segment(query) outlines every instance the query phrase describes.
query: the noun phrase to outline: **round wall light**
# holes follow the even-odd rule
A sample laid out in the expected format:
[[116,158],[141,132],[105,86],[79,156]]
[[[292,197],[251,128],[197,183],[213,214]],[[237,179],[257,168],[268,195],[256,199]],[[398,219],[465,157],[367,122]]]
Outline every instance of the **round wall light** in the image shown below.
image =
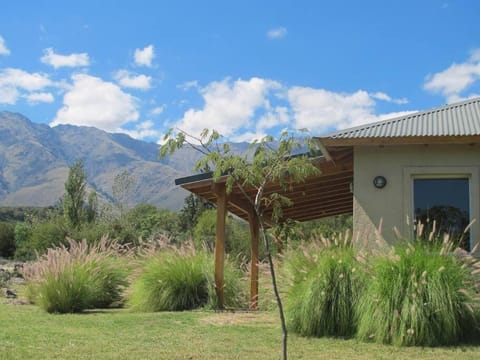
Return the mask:
[[387,181],[385,177],[383,176],[377,176],[373,179],[373,183],[376,188],[381,189],[385,187],[387,183]]

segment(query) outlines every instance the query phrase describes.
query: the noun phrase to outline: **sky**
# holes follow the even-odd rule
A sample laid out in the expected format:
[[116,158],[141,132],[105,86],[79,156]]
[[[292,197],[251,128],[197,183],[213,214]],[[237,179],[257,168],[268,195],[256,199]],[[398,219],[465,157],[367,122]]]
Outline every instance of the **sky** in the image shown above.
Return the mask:
[[166,130],[175,127],[196,136],[205,128],[215,129],[232,141],[250,141],[266,135],[277,135],[281,130],[308,129],[312,135],[321,135],[336,130],[428,109],[480,95],[480,0],[325,1],[279,0],[207,1],[88,0],[74,1],[15,0],[2,2],[0,14],[0,110],[22,113],[34,122],[55,126],[61,124],[93,126],[109,132],[126,133],[138,139],[161,143]]

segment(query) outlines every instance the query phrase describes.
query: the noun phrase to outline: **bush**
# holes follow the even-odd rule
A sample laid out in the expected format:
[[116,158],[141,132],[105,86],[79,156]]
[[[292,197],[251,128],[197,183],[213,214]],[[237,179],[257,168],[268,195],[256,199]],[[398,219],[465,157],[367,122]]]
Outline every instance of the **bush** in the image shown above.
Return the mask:
[[364,281],[363,275],[355,256],[353,249],[346,240],[341,246],[336,246],[328,242],[323,246],[319,246],[318,243],[298,249],[293,253],[288,253],[286,259],[287,273],[293,285],[287,293],[286,314],[289,327],[292,331],[304,336],[334,336],[349,337],[354,335],[357,327],[356,304],[362,290]]
[[15,234],[15,245],[16,249],[14,259],[24,261],[33,260],[35,257],[35,252],[30,244],[30,240],[32,233],[32,225],[25,223],[17,223],[14,230]]
[[[226,237],[225,250],[231,257],[239,259],[240,261],[244,258],[250,256],[251,249],[248,225],[232,217],[227,217],[226,222]],[[215,246],[216,230],[216,211],[210,209],[208,210],[204,210],[198,218],[198,222],[194,228],[193,233],[194,243],[197,248],[205,248],[212,252]],[[263,243],[260,247],[260,256],[264,256]]]
[[0,257],[5,257],[9,258],[13,256],[15,252],[15,225],[12,223],[4,222],[0,222]]
[[59,218],[45,222],[37,222],[32,225],[32,229],[30,238],[27,246],[35,252],[37,252],[40,254],[44,254],[49,248],[53,248],[58,246],[65,245],[68,243],[66,239],[68,233],[65,226]]
[[430,346],[455,344],[464,341],[476,331],[478,324],[472,304],[474,300],[474,280],[468,265],[474,262],[469,255],[462,260],[454,256],[446,243],[442,245],[419,241],[398,246],[391,255],[380,256],[373,261],[372,272],[368,287],[359,304],[359,326],[358,335],[359,339],[403,346]]
[[49,250],[34,263],[26,264],[24,268],[24,273],[28,283],[27,293],[30,299],[37,303],[45,310],[52,313],[62,313],[79,312],[89,308],[106,307],[119,304],[122,298],[123,289],[127,286],[128,269],[118,260],[119,248],[115,242],[104,238],[96,245],[88,245],[86,240],[79,242],[70,240],[68,249],[64,246]]
[[[195,253],[192,249],[186,249],[176,250],[172,248],[168,248],[156,252],[146,257],[143,261],[142,272],[133,285],[130,300],[130,305],[134,311],[172,311],[189,310],[206,306],[215,308],[216,302],[213,279],[212,256],[204,252]],[[234,270],[231,264],[226,260],[225,267],[225,306],[238,306],[245,303],[242,290],[239,271]]]

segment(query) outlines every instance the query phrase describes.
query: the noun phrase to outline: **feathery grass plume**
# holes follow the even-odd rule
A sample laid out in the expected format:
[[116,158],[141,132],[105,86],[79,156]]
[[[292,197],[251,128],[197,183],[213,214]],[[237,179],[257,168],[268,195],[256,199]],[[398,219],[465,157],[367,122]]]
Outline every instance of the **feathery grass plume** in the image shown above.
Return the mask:
[[287,294],[286,311],[289,327],[295,332],[303,336],[332,336],[349,337],[355,334],[357,323],[357,318],[355,312],[355,305],[363,288],[364,278],[361,262],[357,261],[355,251],[352,246],[350,235],[346,233],[329,239],[321,238],[304,247],[301,251],[287,254],[285,264],[285,270],[292,285]]
[[127,261],[122,260],[122,257],[128,257],[130,253],[113,241],[104,236],[97,244],[88,244],[86,240],[78,242],[68,239],[69,247],[62,246],[48,250],[46,254],[42,255],[34,262],[25,264],[23,272],[28,284],[27,295],[31,301],[37,303],[48,312],[57,313],[79,312],[90,308],[107,307],[121,304],[123,291],[128,284],[127,277],[129,272]]
[[430,236],[428,241],[405,242],[395,247],[390,255],[377,256],[371,263],[373,274],[369,279],[367,287],[358,304],[359,323],[357,337],[362,340],[404,346],[432,346],[456,344],[465,340],[474,333],[478,334],[478,317],[475,310],[478,303],[474,288],[474,278],[466,261],[454,255],[452,242],[446,237],[441,242]]
[[[213,255],[205,251],[197,251],[191,242],[178,247],[170,246],[167,239],[163,239],[160,243],[147,245],[142,252],[139,265],[140,271],[133,283],[129,300],[132,310],[149,312],[160,311],[172,311],[189,310],[201,307],[216,307],[216,296],[213,275]],[[236,269],[226,258],[224,271],[225,279],[225,306],[230,307],[237,307],[245,305],[245,293],[243,288],[241,271]]]

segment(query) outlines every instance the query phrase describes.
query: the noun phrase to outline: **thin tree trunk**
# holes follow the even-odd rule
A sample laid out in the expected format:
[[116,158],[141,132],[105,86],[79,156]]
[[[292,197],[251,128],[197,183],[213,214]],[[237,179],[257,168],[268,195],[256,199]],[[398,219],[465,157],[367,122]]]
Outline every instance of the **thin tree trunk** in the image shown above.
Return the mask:
[[276,276],[274,265],[271,253],[270,243],[267,236],[262,217],[258,215],[258,210],[257,215],[265,245],[268,262],[271,276],[272,284],[278,308],[280,317],[282,332],[282,359],[287,360],[287,330],[283,306],[277,285]]

